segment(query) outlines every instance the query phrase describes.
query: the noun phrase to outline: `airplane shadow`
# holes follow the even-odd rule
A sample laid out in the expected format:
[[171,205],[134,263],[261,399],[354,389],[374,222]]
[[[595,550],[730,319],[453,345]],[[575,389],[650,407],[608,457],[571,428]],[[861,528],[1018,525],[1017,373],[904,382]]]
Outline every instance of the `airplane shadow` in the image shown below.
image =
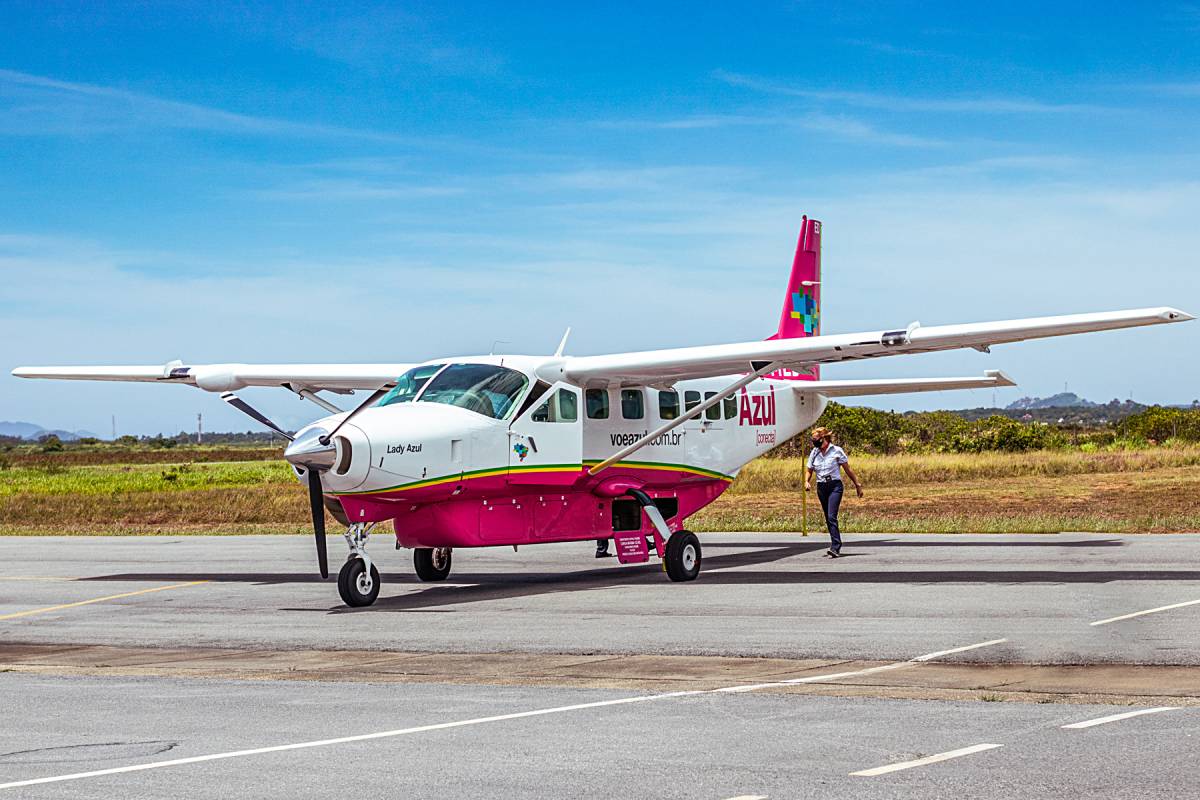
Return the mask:
[[[823,569],[772,570],[746,569],[828,549],[823,536],[809,541],[777,541],[715,542],[705,544],[704,570],[697,582],[704,585],[820,585],[875,584],[920,585],[940,583],[961,584],[1099,584],[1117,581],[1200,581],[1200,570],[1057,570],[1053,569],[985,570],[887,568],[875,570],[857,569],[839,572],[835,562],[821,561]],[[328,613],[451,611],[453,607],[474,603],[570,592],[611,590],[666,581],[658,562],[622,567],[607,561],[612,566],[569,572],[522,571],[502,572],[455,572],[452,577],[454,585],[424,584],[408,573],[382,575],[384,585],[419,585],[419,590],[382,597],[371,607],[356,610],[338,606],[327,608]],[[80,578],[84,581],[150,581],[181,582],[199,580],[265,585],[328,583],[312,573],[170,572],[124,573]],[[897,539],[861,539],[846,543],[859,556],[867,556],[876,548],[903,547],[1118,547],[1124,544],[1120,539],[1004,542],[977,539],[959,542],[938,542]],[[316,608],[280,608],[284,611],[312,611]],[[740,551],[725,553],[726,548]]]

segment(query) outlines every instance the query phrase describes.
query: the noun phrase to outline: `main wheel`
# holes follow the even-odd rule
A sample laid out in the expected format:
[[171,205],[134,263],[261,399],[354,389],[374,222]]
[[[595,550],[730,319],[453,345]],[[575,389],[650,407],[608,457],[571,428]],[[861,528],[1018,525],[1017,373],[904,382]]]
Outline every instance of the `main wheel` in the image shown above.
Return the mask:
[[361,558],[356,557],[347,561],[339,571],[338,580],[338,590],[343,601],[350,607],[362,607],[372,605],[377,598],[380,590],[381,582],[378,571],[372,563],[369,574],[368,574],[365,563]]
[[420,580],[428,582],[445,580],[450,574],[452,562],[452,548],[415,548],[414,553],[414,564],[417,576]]
[[668,576],[672,581],[692,581],[699,575],[702,557],[701,548],[698,538],[691,531],[681,530],[670,536],[665,547],[664,562]]

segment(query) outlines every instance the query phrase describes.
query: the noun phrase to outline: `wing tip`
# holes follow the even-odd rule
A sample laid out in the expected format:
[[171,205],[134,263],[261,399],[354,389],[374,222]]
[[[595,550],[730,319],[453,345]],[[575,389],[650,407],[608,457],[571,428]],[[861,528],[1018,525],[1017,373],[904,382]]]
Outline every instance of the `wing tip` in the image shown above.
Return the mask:
[[985,375],[995,380],[994,386],[1014,386],[1018,385],[1007,373],[1001,370],[985,370]]

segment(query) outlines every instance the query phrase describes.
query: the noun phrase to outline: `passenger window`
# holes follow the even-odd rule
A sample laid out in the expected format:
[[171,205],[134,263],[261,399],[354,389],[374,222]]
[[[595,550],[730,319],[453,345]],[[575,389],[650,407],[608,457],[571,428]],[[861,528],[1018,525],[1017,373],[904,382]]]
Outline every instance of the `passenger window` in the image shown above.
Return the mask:
[[661,391],[658,393],[659,403],[659,415],[662,420],[669,420],[676,419],[679,415],[679,395],[675,390]]
[[[709,407],[705,412],[706,419],[712,421],[720,420],[721,416],[721,411],[720,404],[718,403]],[[705,398],[706,402],[716,396],[717,392],[705,392]]]
[[685,410],[690,411],[700,404],[701,397],[700,392],[689,390],[684,393]]
[[609,419],[609,394],[607,389],[586,389],[585,394],[586,411],[588,419]]
[[733,419],[737,416],[737,395],[732,395],[723,399],[724,417],[726,420]]
[[624,389],[620,393],[621,397],[622,415],[624,419],[642,419],[644,416],[644,403],[642,390],[638,389]]
[[563,422],[574,422],[578,420],[577,405],[577,397],[573,392],[561,387],[557,392],[552,395],[540,406],[531,413],[531,421],[552,423]]

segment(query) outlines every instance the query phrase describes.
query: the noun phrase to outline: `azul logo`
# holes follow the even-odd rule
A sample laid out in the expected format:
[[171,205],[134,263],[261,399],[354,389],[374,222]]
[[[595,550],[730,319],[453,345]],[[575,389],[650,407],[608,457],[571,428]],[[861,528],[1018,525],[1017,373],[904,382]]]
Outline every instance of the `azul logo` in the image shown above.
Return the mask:
[[518,443],[512,448],[522,462],[524,461],[529,452],[529,448],[523,444]]
[[791,293],[792,309],[789,315],[794,319],[801,319],[806,334],[811,335],[817,331],[819,324],[819,314],[813,293],[808,289],[801,292],[795,292]]
[[773,386],[769,386],[769,394],[750,395],[744,386],[740,394],[740,403],[739,426],[767,426],[776,424],[776,401]]

